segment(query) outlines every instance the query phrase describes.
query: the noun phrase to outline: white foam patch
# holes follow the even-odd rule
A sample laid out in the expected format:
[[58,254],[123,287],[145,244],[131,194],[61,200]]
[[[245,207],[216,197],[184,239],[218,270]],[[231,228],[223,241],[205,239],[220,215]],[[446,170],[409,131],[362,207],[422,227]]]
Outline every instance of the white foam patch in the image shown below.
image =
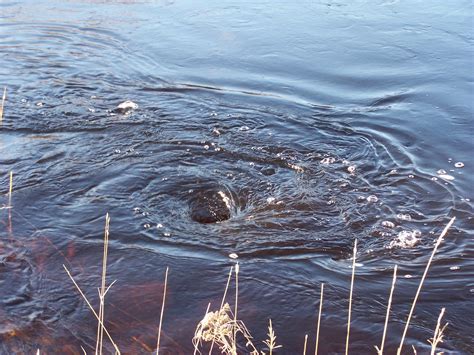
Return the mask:
[[220,197],[221,197],[225,204],[228,209],[230,210],[232,209],[231,202],[230,198],[222,191],[219,191],[218,193]]
[[421,236],[421,232],[417,230],[410,231],[404,230],[400,232],[399,232],[396,238],[390,242],[389,247],[390,248],[398,247],[401,248],[411,248],[415,246],[419,241],[419,237]]

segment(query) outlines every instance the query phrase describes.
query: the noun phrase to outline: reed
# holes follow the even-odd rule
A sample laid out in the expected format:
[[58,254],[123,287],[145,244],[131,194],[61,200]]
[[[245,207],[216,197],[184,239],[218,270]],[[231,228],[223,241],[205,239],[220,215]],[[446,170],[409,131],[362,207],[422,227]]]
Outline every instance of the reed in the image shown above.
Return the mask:
[[316,335],[315,351],[315,355],[319,354],[318,353],[319,341],[319,337],[321,321],[322,309],[323,301],[324,287],[324,283],[321,283],[320,301],[319,308],[317,324]]
[[307,348],[308,334],[305,334],[304,343],[303,351],[303,355],[306,355]]
[[101,323],[103,324],[104,320],[105,306],[106,277],[109,238],[110,218],[107,212],[106,217],[104,233],[104,246],[103,251],[102,270],[101,287],[99,291],[99,298],[100,302],[99,309],[99,317],[101,321],[97,327],[96,349],[96,353],[102,355],[103,345],[103,327],[101,327]]
[[168,276],[169,269],[167,266],[165,274],[165,279],[163,295],[162,304],[161,308],[159,326],[158,331],[157,342],[156,351],[156,355],[159,355],[160,343],[161,332],[163,320],[164,311],[166,295],[167,288]]
[[445,328],[447,327],[448,323],[445,323],[442,327],[441,324],[442,318],[444,314],[445,310],[443,307],[438,318],[437,323],[433,337],[427,341],[431,344],[431,350],[430,355],[435,355],[438,344],[443,342],[444,332]]
[[395,264],[394,270],[391,289],[390,291],[387,309],[382,339],[380,347],[375,346],[378,355],[382,355],[383,353],[384,346],[386,335],[391,306],[393,293],[394,291],[397,275],[397,270],[398,266],[396,265]]
[[12,205],[12,201],[13,183],[13,171],[10,171],[9,178],[9,186],[8,201],[8,205],[11,209]]
[[431,255],[429,259],[423,274],[418,288],[411,307],[406,323],[400,343],[400,344],[397,350],[397,355],[401,354],[404,342],[410,323],[412,317],[416,306],[417,301],[429,269],[431,265],[433,259],[437,251],[437,250],[443,239],[454,222],[457,217],[453,217],[446,226],[436,241],[436,242]]
[[267,346],[269,350],[269,354],[267,355],[273,355],[273,352],[274,350],[282,347],[282,345],[277,345],[276,342],[276,336],[273,328],[271,319],[269,319],[268,334],[267,332],[268,339],[263,342]]
[[346,341],[345,354],[348,355],[349,349],[350,328],[351,320],[352,301],[353,295],[354,282],[355,274],[356,261],[357,247],[357,239],[356,239],[354,244],[353,255],[352,269],[351,282],[350,289],[349,302],[348,313],[347,332]]

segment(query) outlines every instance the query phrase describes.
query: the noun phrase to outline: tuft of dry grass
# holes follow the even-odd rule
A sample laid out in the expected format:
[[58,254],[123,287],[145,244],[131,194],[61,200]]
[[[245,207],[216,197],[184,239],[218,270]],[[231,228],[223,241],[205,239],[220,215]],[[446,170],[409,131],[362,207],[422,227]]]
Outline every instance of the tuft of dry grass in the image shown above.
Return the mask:
[[247,341],[246,346],[252,347],[251,354],[258,354],[257,350],[251,341],[252,337],[244,323],[240,320],[236,320],[229,304],[225,303],[219,310],[212,312],[207,312],[202,320],[198,324],[193,339],[193,344],[196,350],[204,342],[214,343],[218,346],[222,353],[232,355],[236,355],[237,353],[236,335],[240,333]]
[[274,331],[273,328],[271,319],[269,319],[268,334],[267,332],[268,339],[262,342],[268,347],[269,351],[269,355],[272,355],[274,350],[282,347],[282,345],[277,345],[276,342],[276,336]]
[[[431,344],[431,350],[430,355],[435,355],[438,344],[443,342],[444,332],[445,328],[447,327],[448,323],[445,323],[442,327],[441,324],[442,318],[444,314],[445,310],[443,307],[438,318],[437,323],[433,337],[427,341]],[[443,353],[439,353],[437,354],[441,354]]]

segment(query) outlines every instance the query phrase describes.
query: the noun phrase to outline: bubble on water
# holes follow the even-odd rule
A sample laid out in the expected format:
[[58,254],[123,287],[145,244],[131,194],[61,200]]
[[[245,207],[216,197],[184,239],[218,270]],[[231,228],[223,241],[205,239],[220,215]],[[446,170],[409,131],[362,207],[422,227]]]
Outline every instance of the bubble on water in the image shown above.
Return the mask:
[[255,166],[255,163],[253,162],[249,162],[250,167],[251,166]]
[[238,129],[241,131],[247,131],[251,129],[247,126],[242,126]]
[[157,229],[163,228],[163,225],[160,223],[159,222],[156,226]]
[[396,225],[392,222],[390,221],[386,221],[386,220],[382,222],[381,225],[387,228],[394,228],[395,226]]
[[404,277],[408,279],[412,278],[413,276],[410,274],[405,274]]
[[162,181],[166,181],[169,179],[167,177],[163,177],[162,180]]
[[398,173],[397,169],[393,169],[387,174],[392,175],[397,174]]
[[222,134],[221,133],[217,128],[213,128],[212,133],[213,134],[218,136]]
[[136,214],[137,213],[140,211],[140,208],[138,207],[134,207],[133,210]]
[[119,149],[115,149],[115,153],[120,154],[121,152],[121,150]]
[[276,200],[275,197],[268,197],[267,199],[267,203],[270,204],[274,202]]
[[146,229],[148,229],[152,226],[151,225],[147,223],[142,226]]
[[206,150],[210,149],[209,148],[209,145],[205,145],[202,147]]
[[28,101],[25,99],[21,99],[22,104],[23,103],[26,103]]
[[409,178],[413,179],[415,176],[412,174],[408,175]]
[[45,104],[42,102],[38,102],[37,101],[36,106],[41,107]]
[[88,108],[88,111],[92,113],[94,113],[96,110],[93,108]]
[[400,213],[396,215],[397,219],[407,221],[411,221],[411,217],[410,214],[406,214]]
[[432,177],[431,179],[432,181],[436,181],[439,179],[436,177]]
[[356,166],[354,165],[352,165],[348,167],[347,170],[349,173],[354,174],[356,170]]
[[460,266],[454,266],[450,267],[450,270],[455,271],[455,270],[459,270],[460,268]]
[[358,197],[357,195],[357,201],[360,202],[364,201],[367,199],[363,196],[359,195]]
[[239,256],[235,253],[231,253],[227,256],[229,256],[229,258],[233,259],[237,259],[238,257]]
[[147,216],[151,213],[145,211],[143,212],[142,213],[143,216]]
[[403,248],[410,248],[415,246],[418,242],[421,235],[421,232],[417,230],[410,231],[406,230],[402,230],[402,231],[398,233],[396,239],[392,240],[389,245],[390,248],[398,247]]
[[378,201],[378,197],[374,195],[371,195],[367,197],[367,202],[372,203],[374,203]]
[[167,232],[166,232],[162,234],[166,237],[170,237],[171,235],[171,233]]
[[438,175],[446,174],[447,173],[446,170],[443,169],[439,169],[437,172]]
[[333,157],[325,157],[327,158],[323,158],[320,162],[322,164],[327,165],[332,164],[337,160]]
[[222,150],[222,148],[218,147],[217,147],[213,150],[217,152],[218,152]]
[[451,175],[446,174],[442,174],[438,176],[440,177],[438,178],[440,178],[447,181],[453,181],[455,178]]
[[462,168],[464,167],[464,163],[462,162],[457,162],[453,165],[457,168]]

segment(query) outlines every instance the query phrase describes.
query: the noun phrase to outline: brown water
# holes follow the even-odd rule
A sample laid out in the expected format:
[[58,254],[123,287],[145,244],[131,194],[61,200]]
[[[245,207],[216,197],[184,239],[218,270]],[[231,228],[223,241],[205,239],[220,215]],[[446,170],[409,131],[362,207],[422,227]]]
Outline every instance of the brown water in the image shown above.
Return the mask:
[[[106,308],[107,326],[125,354],[151,353],[155,345],[166,265],[170,268],[167,303],[163,327],[162,354],[192,354],[191,337],[210,300],[215,309],[220,302],[230,266],[236,262],[227,256],[237,252],[240,266],[239,313],[259,345],[266,337],[268,318],[272,319],[283,354],[302,353],[305,333],[311,335],[308,353],[312,352],[321,281],[326,284],[321,333],[320,354],[344,353],[352,248],[356,238],[359,244],[356,273],[350,347],[353,354],[373,353],[381,338],[393,266],[399,264],[399,275],[388,332],[387,353],[395,352],[414,295],[435,239],[452,216],[457,217],[429,272],[404,349],[426,353],[441,307],[446,307],[447,334],[441,349],[448,353],[472,354],[474,309],[473,142],[473,6],[471,1],[438,2],[291,2],[173,1],[4,1],[0,3],[0,85],[8,88],[0,139],[0,353],[80,353],[82,345],[90,354],[95,347],[95,321],[61,267],[65,263],[93,303],[97,304],[105,213],[112,218],[108,282],[118,280],[109,292]],[[206,191],[221,192],[228,205],[228,220],[203,224],[191,219],[193,202]],[[139,107],[126,114],[115,111],[117,104],[130,99]],[[15,172],[12,208],[8,208],[9,171]]]

